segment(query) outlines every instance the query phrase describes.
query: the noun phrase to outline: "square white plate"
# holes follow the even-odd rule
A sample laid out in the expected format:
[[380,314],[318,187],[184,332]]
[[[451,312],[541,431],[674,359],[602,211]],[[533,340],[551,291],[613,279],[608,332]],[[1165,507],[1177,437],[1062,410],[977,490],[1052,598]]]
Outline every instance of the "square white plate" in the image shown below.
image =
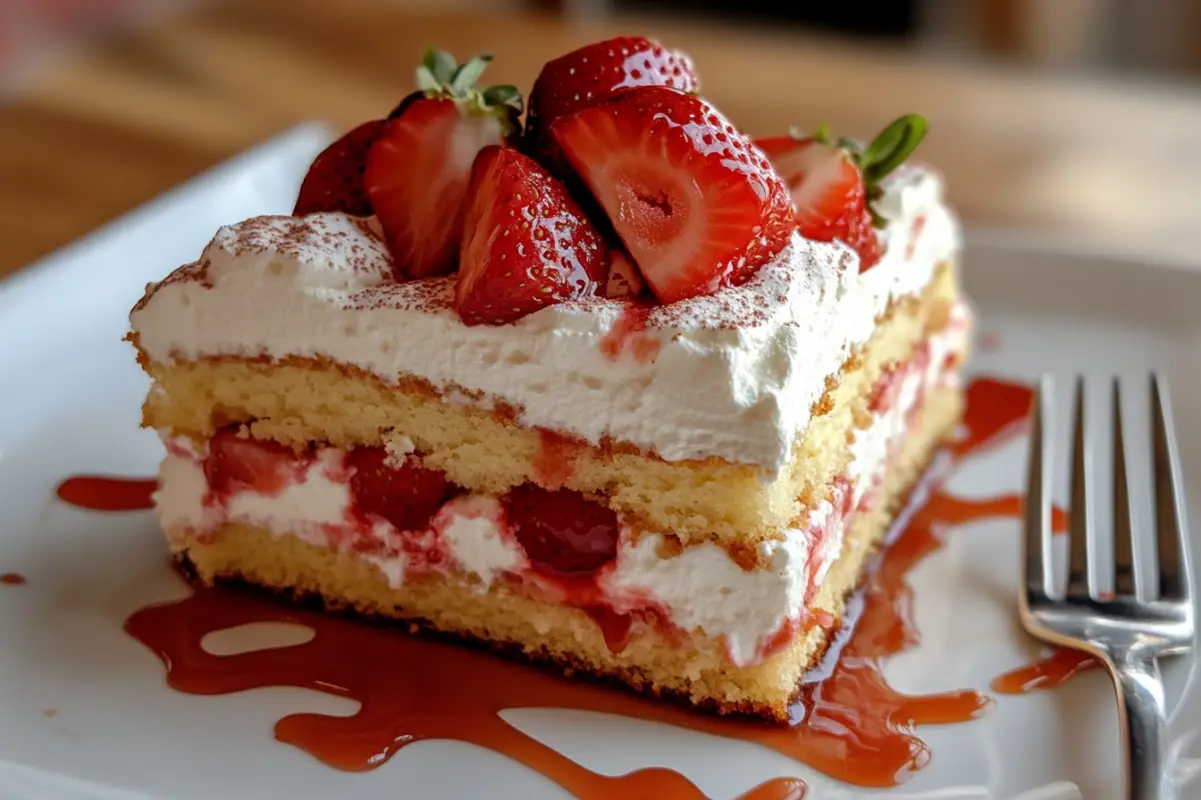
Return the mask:
[[[268,689],[220,697],[189,696],[168,689],[158,658],[121,631],[126,615],[147,603],[183,596],[187,590],[167,567],[162,538],[149,512],[102,514],[75,510],[55,501],[54,488],[64,476],[83,473],[153,475],[161,452],[156,436],[137,427],[146,383],[126,342],[127,312],[147,283],[195,256],[218,226],[261,213],[287,213],[308,162],[330,139],[322,125],[297,128],[181,187],[0,285],[0,570],[26,575],[24,587],[0,586],[0,797],[74,798],[127,797],[558,797],[563,792],[538,775],[489,752],[455,742],[423,742],[404,749],[381,769],[366,773],[341,773],[272,738],[272,724],[286,713],[309,710],[348,713],[353,703],[300,690]],[[1111,689],[1095,670],[1054,691],[1000,698],[981,721],[918,731],[934,752],[931,765],[895,791],[871,792],[835,784],[776,753],[702,734],[612,717],[542,710],[506,711],[506,719],[591,768],[611,774],[657,764],[678,768],[714,797],[730,797],[776,775],[798,775],[810,782],[810,797],[1119,797],[1118,727]],[[1142,264],[1057,243],[994,235],[971,237],[965,260],[965,283],[980,308],[980,328],[1001,345],[976,354],[971,370],[1030,379],[1044,371],[1127,375],[1133,388],[1151,367],[1170,377],[1190,496],[1201,496],[1201,271],[1184,264]],[[922,645],[888,663],[887,677],[901,691],[987,690],[991,679],[1040,655],[1015,624],[1018,523],[1000,520],[967,525],[912,574]],[[1192,661],[1179,659],[1168,665],[1182,796],[1200,796],[1201,687],[1183,689]],[[1022,485],[1023,441],[965,463],[947,487],[956,494],[985,495],[1014,491]],[[1128,427],[1144,408],[1131,406]]]

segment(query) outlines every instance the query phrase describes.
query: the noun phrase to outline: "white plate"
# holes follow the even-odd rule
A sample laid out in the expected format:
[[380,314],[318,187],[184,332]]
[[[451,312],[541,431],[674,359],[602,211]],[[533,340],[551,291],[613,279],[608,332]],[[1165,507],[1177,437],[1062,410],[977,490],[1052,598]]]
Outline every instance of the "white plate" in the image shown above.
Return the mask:
[[[272,724],[285,713],[308,710],[347,713],[350,703],[300,690],[270,689],[218,697],[189,696],[167,689],[158,658],[121,631],[126,615],[149,602],[182,596],[185,589],[165,565],[164,545],[150,513],[95,514],[68,508],[54,500],[53,488],[63,476],[84,472],[151,475],[161,454],[157,438],[137,426],[146,382],[125,342],[126,313],[147,282],[195,256],[217,226],[255,214],[287,211],[308,161],[329,139],[322,126],[304,126],[271,141],[139,210],[0,285],[0,570],[28,577],[25,587],[0,587],[0,797],[256,796],[327,797],[557,797],[562,791],[532,772],[485,751],[451,741],[413,744],[374,773],[338,773],[271,737]],[[878,793],[837,785],[778,754],[740,743],[619,718],[552,711],[505,712],[506,719],[598,772],[616,773],[656,764],[678,768],[714,797],[729,797],[775,775],[799,775],[811,783],[810,797],[1118,797],[1118,721],[1105,676],[1093,671],[1052,692],[1003,698],[978,722],[919,730],[934,752],[932,764],[899,789]],[[1000,336],[1000,349],[976,355],[972,370],[1030,378],[1043,371],[1140,374],[1154,365],[1171,379],[1191,496],[1201,487],[1201,324],[1196,314],[1201,274],[1183,265],[1136,264],[1063,246],[990,235],[973,239],[965,258],[967,286],[981,309],[981,329]],[[902,691],[925,692],[958,688],[987,690],[991,678],[1040,654],[1016,627],[1013,601],[1017,560],[1017,523],[1001,520],[967,525],[912,574],[922,645],[888,664],[888,679]],[[1200,797],[1201,694],[1196,681],[1181,698],[1190,661],[1168,664],[1182,795]],[[1024,443],[1019,441],[965,464],[949,483],[954,493],[983,495],[1020,488]]]

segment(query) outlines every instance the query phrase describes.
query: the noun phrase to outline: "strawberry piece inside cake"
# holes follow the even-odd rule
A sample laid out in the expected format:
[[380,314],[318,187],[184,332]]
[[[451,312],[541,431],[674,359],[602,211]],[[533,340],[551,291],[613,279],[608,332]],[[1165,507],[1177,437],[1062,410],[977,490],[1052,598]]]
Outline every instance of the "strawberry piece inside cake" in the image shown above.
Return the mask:
[[549,63],[535,84],[524,132],[515,87],[477,87],[487,58],[459,65],[445,53],[430,53],[418,70],[418,88],[388,116],[360,126],[316,158],[292,215],[253,218],[221,229],[197,259],[150,287],[131,313],[131,340],[152,383],[143,418],[166,444],[155,505],[172,551],[201,582],[233,580],[468,639],[717,710],[786,721],[801,678],[822,656],[872,553],[936,448],[955,428],[963,404],[957,373],[969,346],[970,314],[958,286],[959,230],[935,171],[904,163],[926,129],[921,117],[904,116],[867,145],[815,135],[750,140],[705,100],[688,56],[639,36],[590,45]]

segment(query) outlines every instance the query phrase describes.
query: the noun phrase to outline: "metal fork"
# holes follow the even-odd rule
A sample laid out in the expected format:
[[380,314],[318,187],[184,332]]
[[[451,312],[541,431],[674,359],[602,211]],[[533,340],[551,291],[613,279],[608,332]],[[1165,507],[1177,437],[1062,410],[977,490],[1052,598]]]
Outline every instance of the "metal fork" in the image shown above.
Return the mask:
[[1059,592],[1053,587],[1065,585],[1053,562],[1051,538],[1051,441],[1047,431],[1051,417],[1051,385],[1045,378],[1033,402],[1027,493],[1024,514],[1022,577],[1019,605],[1022,623],[1030,634],[1053,645],[1089,652],[1102,662],[1114,681],[1126,755],[1126,797],[1138,800],[1175,796],[1166,776],[1166,714],[1164,692],[1157,661],[1158,657],[1183,653],[1194,647],[1195,634],[1183,496],[1171,412],[1159,377],[1151,376],[1152,454],[1155,531],[1139,531],[1158,552],[1156,575],[1148,581],[1140,574],[1145,553],[1135,547],[1117,379],[1113,384],[1113,502],[1114,558],[1113,593],[1095,596],[1088,587],[1101,583],[1096,554],[1101,546],[1089,511],[1094,469],[1084,408],[1084,379],[1077,379],[1073,433],[1066,590]]

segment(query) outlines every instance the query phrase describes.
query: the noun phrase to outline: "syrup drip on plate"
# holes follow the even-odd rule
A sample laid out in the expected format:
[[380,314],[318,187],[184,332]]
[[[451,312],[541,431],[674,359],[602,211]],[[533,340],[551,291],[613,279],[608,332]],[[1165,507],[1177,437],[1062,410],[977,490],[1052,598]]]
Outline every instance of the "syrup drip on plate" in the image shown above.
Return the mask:
[[18,573],[11,572],[0,574],[0,585],[17,586],[23,585],[27,583],[26,577]]
[[[200,587],[188,598],[139,610],[128,618],[125,629],[163,659],[171,687],[193,694],[223,694],[267,686],[303,687],[357,700],[361,709],[349,718],[306,713],[287,716],[276,723],[275,738],[305,750],[333,767],[359,771],[378,767],[408,743],[425,739],[453,739],[480,745],[526,764],[579,797],[702,797],[696,786],[675,771],[654,767],[612,777],[594,773],[505,723],[498,711],[515,708],[563,708],[623,715],[750,742],[776,750],[839,780],[866,786],[894,786],[930,761],[929,748],[915,735],[916,726],[966,721],[980,715],[992,700],[970,689],[915,697],[891,689],[880,670],[882,660],[913,647],[919,638],[911,616],[913,599],[906,575],[922,559],[941,548],[952,529],[971,520],[1015,516],[1021,509],[1018,495],[969,500],[934,491],[913,512],[871,569],[860,602],[859,620],[821,674],[805,684],[790,726],[769,726],[755,720],[712,716],[583,681],[572,681],[465,647],[391,633],[352,620],[305,611],[252,594]],[[953,450],[962,457],[994,444],[1017,427],[1029,408],[1031,392],[1017,385],[985,378],[969,387],[963,435]],[[206,633],[260,621],[290,622],[311,627],[316,635],[304,644],[225,656],[212,656],[199,645]],[[804,783],[790,777],[762,783],[743,797],[758,800],[804,797]]]
[[77,508],[100,511],[128,511],[149,509],[153,507],[151,496],[157,487],[156,479],[136,479],[99,476],[75,476],[64,481],[57,487],[57,496],[64,502]]
[[1030,388],[1025,385],[988,377],[973,379],[966,389],[966,403],[962,421],[963,435],[951,444],[951,451],[960,458],[983,451],[1009,438],[1019,432],[1025,425],[1033,394]]
[[1033,691],[1058,687],[1081,672],[1101,665],[1092,655],[1078,651],[1066,649],[1055,649],[1050,655],[999,676],[992,681],[991,688],[997,693],[1011,695],[1027,694]]
[[[967,501],[937,493],[918,511],[868,579],[861,616],[827,675],[806,685],[788,727],[772,727],[755,720],[711,716],[587,682],[574,681],[465,647],[391,633],[351,620],[298,609],[252,593],[202,587],[183,600],[144,608],[129,617],[125,630],[156,652],[168,667],[168,682],[176,689],[193,694],[222,694],[266,686],[298,686],[360,701],[362,709],[350,718],[303,713],[283,718],[276,726],[275,736],[342,770],[367,770],[382,764],[404,745],[424,739],[455,739],[486,747],[526,764],[580,797],[637,796],[701,796],[681,775],[661,769],[647,769],[616,778],[595,774],[506,724],[497,713],[506,708],[564,708],[618,714],[757,743],[778,751],[840,780],[868,786],[893,786],[929,761],[929,749],[914,733],[915,726],[965,721],[978,716],[991,701],[970,689],[924,696],[908,696],[892,689],[881,674],[880,659],[914,646],[918,635],[911,618],[912,592],[905,579],[909,569],[940,547],[957,523],[995,514],[993,501]],[[209,632],[265,621],[299,624],[315,630],[314,638],[305,644],[226,656],[211,656],[199,644]]]
[[[357,700],[362,708],[350,718],[301,713],[283,718],[276,726],[276,738],[305,750],[333,767],[358,771],[376,768],[412,740],[447,738],[476,743],[524,763],[580,797],[703,797],[695,785],[677,772],[655,766],[615,777],[594,773],[503,722],[497,712],[507,708],[536,707],[590,710],[664,723],[765,745],[846,782],[872,786],[893,786],[929,761],[929,749],[915,734],[915,726],[965,721],[978,716],[992,701],[973,690],[912,697],[893,690],[882,676],[880,661],[916,645],[917,633],[910,615],[912,591],[905,581],[909,569],[942,546],[951,529],[970,520],[1018,515],[1022,501],[1016,494],[969,501],[935,491],[909,518],[872,569],[859,599],[858,624],[833,647],[821,674],[807,679],[789,727],[770,727],[753,720],[710,716],[586,682],[572,681],[462,647],[399,635],[346,619],[317,614],[231,590],[200,588],[183,600],[142,609],[127,619],[126,630],[165,660],[170,685],[189,694],[222,694],[265,686],[301,686]],[[984,378],[970,385],[961,436],[951,448],[961,458],[991,446],[1017,431],[1029,407],[1032,392],[1020,385]],[[258,621],[292,622],[313,628],[315,637],[303,645],[215,657],[199,646],[206,633]],[[86,476],[65,481],[58,493],[63,501],[94,510],[129,510],[148,507],[155,482]],[[1058,654],[997,679],[996,691],[1024,691],[1057,685],[1088,665],[1071,666],[1072,657]],[[801,800],[807,787],[797,778],[776,778],[751,789],[742,800]],[[623,337],[637,331],[636,318],[622,324]],[[832,620],[816,618],[802,625],[831,627]],[[1065,517],[1056,509],[1055,524],[1061,529]]]

